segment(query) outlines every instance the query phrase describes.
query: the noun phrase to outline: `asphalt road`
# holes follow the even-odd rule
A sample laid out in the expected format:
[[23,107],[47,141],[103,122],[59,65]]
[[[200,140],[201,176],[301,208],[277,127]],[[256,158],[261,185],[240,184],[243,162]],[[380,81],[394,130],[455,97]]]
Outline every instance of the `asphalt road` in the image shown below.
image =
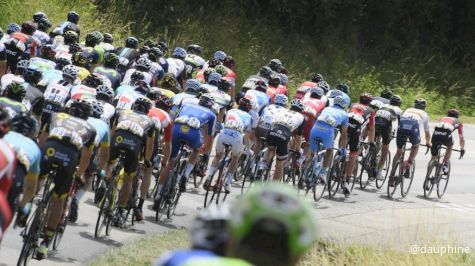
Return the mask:
[[[350,198],[346,199],[341,193],[331,200],[326,196],[317,203],[310,201],[321,237],[337,240],[342,243],[360,243],[397,249],[408,252],[411,245],[429,244],[468,247],[475,253],[475,177],[474,173],[475,167],[475,125],[465,125],[466,148],[467,152],[463,160],[458,160],[458,154],[453,153],[451,179],[445,196],[441,199],[424,200],[422,187],[429,155],[424,155],[424,149],[421,149],[416,161],[416,173],[410,193],[405,199],[389,200],[386,196],[386,184],[380,192],[370,185],[366,190],[360,190],[356,185]],[[98,210],[92,203],[92,194],[88,193],[80,205],[80,213],[77,223],[69,225],[58,251],[50,252],[48,259],[40,262],[32,260],[29,265],[85,265],[108,249],[122,246],[137,238],[162,232],[166,230],[186,227],[191,224],[193,217],[202,206],[204,195],[202,190],[197,192],[189,190],[182,198],[173,219],[165,223],[156,224],[149,200],[145,205],[145,221],[131,228],[123,230],[113,229],[110,237],[94,239],[94,228]],[[16,265],[22,243],[19,230],[10,228],[5,235],[0,251],[0,265]],[[236,196],[240,192],[236,188],[232,193]],[[456,138],[456,148],[458,148],[458,138]]]

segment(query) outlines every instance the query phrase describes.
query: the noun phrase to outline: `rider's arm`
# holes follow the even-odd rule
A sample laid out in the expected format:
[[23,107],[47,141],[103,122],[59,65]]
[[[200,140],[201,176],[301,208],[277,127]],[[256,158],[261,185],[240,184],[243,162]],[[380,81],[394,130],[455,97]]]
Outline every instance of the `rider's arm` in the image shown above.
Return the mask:
[[38,139],[39,146],[42,147],[43,147],[49,134],[49,123],[45,124]]
[[148,133],[146,139],[145,158],[143,158],[147,161],[150,161],[153,153],[154,148],[155,136],[156,132],[155,128],[151,128]]
[[426,145],[430,146],[431,144],[431,137],[429,129],[429,119],[427,115],[427,113],[423,119],[423,128],[424,126],[425,135]]
[[81,156],[78,169],[76,173],[77,176],[82,176],[84,172],[85,172],[89,165],[90,159],[91,158],[94,147],[94,145],[89,145],[91,146],[85,147],[82,149]]
[[164,133],[164,139],[163,156],[164,156],[163,160],[164,162],[168,162],[170,158],[171,150],[171,141],[172,137],[173,123],[171,123],[165,128]]
[[214,128],[214,122],[213,124],[213,128],[211,131],[212,132],[210,135],[210,130],[209,129],[210,125],[205,125],[204,129],[203,127],[204,135],[204,154],[210,154],[213,144]]
[[39,174],[37,173],[33,173],[29,172],[25,177],[23,189],[23,198],[20,200],[19,204],[22,209],[25,205],[25,204],[31,201],[35,195],[38,178]]
[[345,148],[347,145],[347,126],[342,126],[341,129],[341,136],[339,142],[339,148]]
[[465,150],[465,140],[463,134],[463,125],[461,122],[458,128],[459,140],[460,144],[460,148],[461,150]]
[[374,141],[375,133],[375,112],[373,111],[370,116],[368,126],[368,140],[369,142],[373,142]]

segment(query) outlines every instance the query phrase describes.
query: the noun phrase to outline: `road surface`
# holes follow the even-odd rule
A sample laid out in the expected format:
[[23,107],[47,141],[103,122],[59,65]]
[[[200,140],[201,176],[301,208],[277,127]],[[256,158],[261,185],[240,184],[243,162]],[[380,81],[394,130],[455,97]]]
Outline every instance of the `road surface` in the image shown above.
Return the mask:
[[[317,203],[310,202],[321,237],[337,240],[342,243],[356,242],[376,246],[389,247],[409,252],[409,246],[428,243],[468,247],[475,253],[475,125],[465,125],[466,148],[467,152],[463,160],[458,160],[458,154],[454,152],[450,182],[444,199],[424,200],[422,186],[429,155],[425,155],[422,147],[416,161],[416,172],[413,185],[409,194],[405,199],[389,200],[386,196],[386,184],[380,192],[371,186],[362,192],[356,185],[351,197],[345,200],[343,194],[337,194],[336,199],[329,200],[326,196]],[[85,265],[109,249],[122,246],[137,238],[166,231],[170,229],[183,228],[190,225],[194,216],[201,207],[204,198],[202,190],[197,193],[189,191],[182,198],[172,221],[164,224],[155,223],[154,214],[149,207],[150,201],[144,205],[146,221],[127,230],[113,229],[110,237],[94,239],[94,228],[98,210],[92,203],[92,194],[88,193],[80,206],[79,218],[76,224],[69,225],[58,251],[50,253],[48,259],[40,262],[32,260],[29,265]],[[16,265],[22,243],[19,234],[20,230],[10,228],[5,235],[0,251],[0,265]],[[232,193],[236,196],[240,191],[236,188]],[[458,149],[458,137],[455,145]],[[394,146],[390,149],[394,152]]]

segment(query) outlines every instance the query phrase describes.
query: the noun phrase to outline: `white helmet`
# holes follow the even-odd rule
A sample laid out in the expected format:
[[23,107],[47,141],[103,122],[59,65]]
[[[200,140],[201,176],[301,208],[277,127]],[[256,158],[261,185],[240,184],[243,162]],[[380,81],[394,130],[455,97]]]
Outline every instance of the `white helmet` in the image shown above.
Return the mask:
[[274,98],[274,104],[285,107],[289,106],[288,105],[288,97],[286,95],[282,94],[277,94]]
[[76,79],[79,73],[79,71],[75,65],[69,64],[71,65],[68,65],[64,66],[62,70],[63,74],[64,75],[74,80]]

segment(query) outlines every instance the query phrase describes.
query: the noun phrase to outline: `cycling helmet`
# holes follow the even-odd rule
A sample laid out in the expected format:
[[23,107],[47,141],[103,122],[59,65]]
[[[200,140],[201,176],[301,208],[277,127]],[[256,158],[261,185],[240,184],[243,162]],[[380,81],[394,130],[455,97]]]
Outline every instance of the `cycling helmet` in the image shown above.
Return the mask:
[[290,110],[296,111],[298,112],[302,112],[304,110],[304,106],[302,102],[298,99],[294,99],[291,101],[291,105]]
[[41,19],[46,18],[47,18],[46,14],[43,12],[39,11],[35,13],[34,13],[33,17],[31,18],[33,18],[33,22],[38,22],[36,23],[40,22]]
[[102,41],[105,43],[113,44],[114,40],[113,36],[109,33],[104,33],[103,36],[104,40]]
[[163,110],[167,112],[172,109],[173,104],[172,100],[166,96],[165,95],[161,95],[156,101],[155,103],[156,107]]
[[168,46],[165,42],[161,41],[158,42],[158,46],[165,54],[168,50]]
[[274,104],[285,107],[289,106],[288,105],[288,101],[289,101],[287,96],[283,94],[277,94],[274,98]]
[[337,105],[344,109],[348,107],[349,103],[347,97],[346,97],[342,95],[337,95],[333,100],[333,104],[334,106]]
[[205,69],[203,73],[205,81],[207,82],[209,78],[209,76],[212,72],[213,73],[217,71],[213,68],[209,67]]
[[92,62],[91,58],[87,57],[86,54],[85,54],[81,52],[77,52],[73,55],[72,59],[72,63],[77,66],[87,68],[85,69],[89,69],[92,63]]
[[199,45],[195,44],[192,44],[188,46],[186,50],[187,53],[192,54],[200,55],[202,51],[201,47]]
[[370,93],[364,92],[361,94],[360,94],[359,98],[359,102],[362,104],[366,105],[370,104],[373,99],[373,97]]
[[282,60],[276,59],[271,59],[268,65],[272,70],[277,72],[280,71],[283,65],[281,61]]
[[128,37],[125,41],[125,47],[135,49],[137,49],[138,45],[138,39],[132,36]]
[[[78,53],[82,52],[83,48],[82,47],[79,43],[73,43],[69,45],[69,53],[74,55],[72,57],[73,62],[74,62],[74,58],[76,53]],[[85,60],[90,60],[83,54],[80,56],[85,58]]]
[[77,24],[79,21],[80,17],[78,13],[74,11],[70,11],[67,16],[67,21],[71,22],[75,24]]
[[345,94],[342,91],[334,89],[335,90],[331,90],[329,96],[329,98],[335,98],[339,96],[343,96]]
[[161,84],[163,88],[169,89],[176,90],[178,83],[177,79],[175,77],[172,73],[166,73],[163,78]]
[[33,35],[34,33],[37,29],[36,25],[32,22],[29,21],[25,22],[21,25],[21,32],[28,35]]
[[280,83],[281,84],[285,86],[287,86],[288,82],[288,76],[286,74],[280,73],[279,73]]
[[103,84],[102,78],[97,75],[98,74],[92,73],[91,73],[82,81],[82,85],[83,84],[86,86],[93,88],[97,88],[98,86]]
[[143,69],[143,70],[148,72],[150,70],[152,62],[147,58],[143,56],[136,61],[136,67],[139,68]]
[[70,65],[72,64],[71,60],[65,57],[59,56],[61,57],[56,58],[55,62],[56,64],[55,69],[60,70],[62,71],[63,69],[66,65]]
[[206,107],[211,109],[214,104],[214,99],[212,95],[208,93],[206,93],[202,95],[201,96],[199,99],[199,105]]
[[269,79],[271,78],[272,71],[273,73],[272,69],[267,66],[263,66],[260,70],[258,74],[260,74],[258,75],[264,78]]
[[134,71],[131,75],[130,79],[132,83],[133,84],[139,81],[143,81],[145,80],[145,76],[143,72],[138,70]]
[[180,47],[176,47],[173,52],[173,57],[175,58],[182,59],[182,60],[186,58],[187,55],[186,50]]
[[220,52],[219,50],[214,53],[213,58],[217,60],[222,63],[225,59],[227,55],[225,52],[221,51]]
[[218,83],[222,77],[219,73],[215,72],[214,72],[210,74],[207,81],[208,84],[216,86],[218,85]]
[[3,29],[0,27],[0,39],[2,39],[4,35]]
[[51,29],[52,24],[51,23],[47,18],[45,18],[41,19],[38,23],[38,29],[44,32],[46,32],[50,27]]
[[316,232],[315,226],[313,222],[314,218],[305,203],[299,199],[295,192],[283,185],[279,184],[267,184],[264,186],[257,186],[253,188],[239,200],[234,202],[229,223],[231,235],[232,254],[254,265],[293,265],[314,243]]
[[269,78],[268,84],[273,87],[276,88],[280,85],[280,77],[276,74],[272,74],[270,80]]
[[30,114],[26,112],[21,112],[16,115],[16,116],[12,118],[11,123],[11,130],[21,134],[28,137],[28,136],[32,136],[36,137],[38,133],[39,129],[39,124],[36,118],[35,118]]
[[326,94],[330,89],[330,87],[328,83],[324,81],[321,81],[317,83],[317,86],[322,88]]
[[43,46],[42,46],[40,50],[41,52],[41,57],[45,59],[51,60],[51,61],[55,60],[56,56],[56,52],[55,47],[51,44],[47,44]]
[[86,46],[88,46],[93,47],[97,45],[103,41],[103,36],[100,32],[96,31],[94,31],[92,32],[87,34],[85,38],[85,42]]
[[348,95],[349,95],[349,86],[347,84],[343,83],[336,85],[336,89],[341,91]]
[[70,64],[63,67],[62,71],[63,76],[65,76],[71,79],[71,80],[75,80],[78,77],[79,71],[76,66]]
[[152,106],[152,102],[146,97],[142,97],[137,98],[132,106],[132,110],[138,113],[147,114]]
[[201,86],[201,83],[196,79],[188,79],[185,84],[185,90],[187,93],[196,94],[199,90]]
[[157,59],[163,56],[163,53],[161,49],[157,47],[151,47],[150,49],[150,53],[155,56],[157,60],[155,61],[159,60]]
[[12,81],[11,83],[7,85],[4,92],[4,96],[10,99],[20,102],[23,100],[26,95],[26,88],[20,83],[15,82],[17,81]]
[[459,118],[459,116],[460,112],[456,109],[449,109],[447,112],[447,116],[450,117]]
[[322,99],[321,98],[324,94],[324,90],[322,88],[318,87],[314,88],[311,88],[309,91],[310,98],[318,99]]
[[421,98],[419,98],[415,100],[415,102],[414,107],[418,109],[424,110],[425,109],[427,104],[425,99]]
[[402,98],[398,95],[393,95],[390,99],[390,104],[394,106],[398,106],[400,107],[402,103]]
[[244,111],[248,112],[253,109],[253,105],[252,100],[244,97],[239,100],[239,109],[243,110]]
[[154,87],[153,87],[148,91],[147,96],[152,102],[155,102],[162,94],[158,88]]
[[392,95],[393,97],[393,92],[388,88],[386,88],[382,90],[380,96],[383,98],[387,99],[391,99]]
[[225,78],[221,78],[218,83],[217,88],[218,86],[218,90],[225,92],[228,92],[231,87],[231,83],[226,79]]
[[230,217],[230,211],[228,205],[214,205],[214,204],[207,208],[202,209],[192,223],[189,233],[190,233],[191,243],[193,249],[208,250],[219,256],[225,256],[226,248],[229,238],[228,221]]
[[208,66],[209,68],[213,68],[216,67],[216,66],[221,64],[222,63],[218,60],[214,58],[210,58],[212,59],[208,60]]
[[91,108],[91,117],[93,117],[99,119],[101,118],[104,112],[104,109],[102,105],[99,101],[95,100],[89,100]]
[[84,100],[77,100],[73,99],[70,103],[68,111],[69,114],[75,117],[80,118],[86,120],[91,116],[92,110],[91,106],[89,102]]
[[318,83],[324,80],[322,75],[318,73],[311,73],[310,76],[310,80],[315,83]]
[[215,71],[216,72],[220,74],[220,75],[224,77],[225,76],[226,76],[228,71],[227,70],[225,66],[221,65],[218,65],[214,67]]
[[113,90],[109,87],[105,85],[99,85],[96,89],[96,98],[99,100],[104,101],[108,103],[110,103],[114,96],[114,94]]
[[267,92],[268,87],[266,83],[260,80],[255,82],[255,87],[254,89],[258,91],[265,92],[263,93]]
[[24,80],[29,83],[35,85],[42,79],[42,73],[37,69],[27,68],[25,73],[24,76]]
[[79,38],[78,34],[74,31],[70,30],[71,31],[66,31],[63,35],[65,45],[66,44],[70,44],[77,43],[79,39]]
[[113,53],[107,53],[104,57],[104,65],[111,68],[116,68],[119,63],[119,56],[117,54]]
[[21,29],[21,28],[18,24],[14,23],[10,23],[7,27],[7,34],[11,34],[15,32],[19,32]]
[[2,106],[0,106],[0,138],[3,138],[9,131],[11,122],[9,113],[7,109]]
[[18,60],[17,67],[17,71],[21,69],[22,71],[26,71],[27,67],[28,69],[29,64],[29,60],[20,60],[19,62]]
[[233,69],[235,67],[236,63],[233,57],[228,55],[228,57],[227,55],[223,62],[223,65],[231,69]]

